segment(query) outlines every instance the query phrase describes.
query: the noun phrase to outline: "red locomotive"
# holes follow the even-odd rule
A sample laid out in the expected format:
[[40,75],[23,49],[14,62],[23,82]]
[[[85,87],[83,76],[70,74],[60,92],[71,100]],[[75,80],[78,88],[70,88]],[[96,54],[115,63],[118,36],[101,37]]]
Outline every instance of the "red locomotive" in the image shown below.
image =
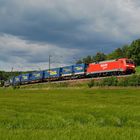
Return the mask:
[[87,75],[98,76],[113,75],[117,75],[128,74],[135,73],[135,65],[133,61],[129,59],[125,58],[120,58],[122,59],[111,60],[107,61],[103,61],[95,63],[90,63],[87,68]]

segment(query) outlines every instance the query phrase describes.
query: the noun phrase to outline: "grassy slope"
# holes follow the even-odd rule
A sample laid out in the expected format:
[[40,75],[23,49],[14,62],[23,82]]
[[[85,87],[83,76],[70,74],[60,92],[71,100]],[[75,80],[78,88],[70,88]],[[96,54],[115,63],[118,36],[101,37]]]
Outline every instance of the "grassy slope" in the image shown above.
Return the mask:
[[137,66],[136,69],[136,73],[139,74],[140,74],[140,66]]
[[59,140],[99,140],[139,140],[140,138],[140,89],[109,89],[81,89],[83,90],[78,89],[72,90],[73,89],[33,90],[2,90],[1,88],[0,93],[0,140],[28,140],[26,139],[33,140],[54,140],[52,139]]

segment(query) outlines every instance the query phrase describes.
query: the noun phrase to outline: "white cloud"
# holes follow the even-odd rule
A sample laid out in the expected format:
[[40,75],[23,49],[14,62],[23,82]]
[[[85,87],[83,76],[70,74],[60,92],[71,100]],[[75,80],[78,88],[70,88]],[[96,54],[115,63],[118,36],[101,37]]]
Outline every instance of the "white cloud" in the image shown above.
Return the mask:
[[[0,36],[0,46],[1,54],[0,59],[1,65],[6,65],[6,63],[9,67],[9,69],[13,66],[15,70],[28,69],[39,69],[37,68],[46,69],[48,66],[48,58],[50,54],[52,57],[52,65],[50,66],[55,67],[59,67],[65,64],[66,63],[66,59],[70,58],[72,59],[76,52],[77,54],[79,50],[75,49],[69,49],[61,48],[58,46],[57,46],[50,44],[44,44],[31,42],[27,41],[15,36],[5,34],[5,35]],[[4,67],[5,69],[5,66]]]

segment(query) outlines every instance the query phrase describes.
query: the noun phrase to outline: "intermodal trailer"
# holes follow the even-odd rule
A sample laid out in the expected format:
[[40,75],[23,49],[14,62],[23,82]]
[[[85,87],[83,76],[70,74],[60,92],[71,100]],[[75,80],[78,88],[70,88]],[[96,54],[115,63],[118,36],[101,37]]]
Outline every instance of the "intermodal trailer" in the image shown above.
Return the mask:
[[85,64],[77,64],[73,65],[73,70],[74,76],[79,77],[79,78],[85,76],[86,72],[87,65]]
[[90,63],[88,66],[87,71],[87,75],[97,75],[98,77],[98,74],[109,74],[113,75],[114,73],[114,75],[119,74],[126,74],[128,72],[133,73],[135,70],[135,66],[133,62],[131,61],[131,63],[127,63],[130,62],[130,60],[126,58],[121,58],[123,59],[119,59],[107,61],[102,61],[98,63]]
[[73,76],[73,65],[71,66],[66,66],[61,68],[62,70],[61,76],[64,77],[68,77]]
[[13,79],[13,85],[19,85],[21,82],[21,75],[17,76],[16,75]]
[[56,80],[60,78],[61,76],[61,68],[55,68],[51,69],[49,71],[49,69],[44,71],[44,75],[43,79],[47,80],[51,79],[52,80]]
[[25,73],[27,74],[22,74],[21,77],[21,84],[25,84],[30,82],[29,81],[30,73]]
[[32,72],[30,75],[29,81],[32,82],[38,82],[43,80],[43,78],[44,72],[42,71],[35,71],[37,72]]

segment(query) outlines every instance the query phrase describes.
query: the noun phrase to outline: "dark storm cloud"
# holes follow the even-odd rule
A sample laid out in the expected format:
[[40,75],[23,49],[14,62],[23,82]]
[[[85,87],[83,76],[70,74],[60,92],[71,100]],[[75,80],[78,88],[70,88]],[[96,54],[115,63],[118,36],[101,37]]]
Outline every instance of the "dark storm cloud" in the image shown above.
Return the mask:
[[[10,2],[5,0],[1,2],[1,26],[0,31],[4,33],[11,34],[16,36],[20,36],[28,40],[35,41],[40,41],[47,42],[55,44],[59,44],[63,47],[67,47],[66,43],[67,44],[71,44],[71,47],[75,47],[75,44],[81,44],[85,43],[89,46],[94,43],[101,42],[105,40],[107,42],[113,39],[107,38],[104,34],[112,35],[119,31],[125,34],[125,24],[120,23],[123,22],[117,20],[125,17],[118,17],[117,11],[119,7],[113,9],[109,6],[110,10],[107,11],[108,7],[104,7],[104,13],[98,9],[104,6],[98,6],[99,4],[97,1],[85,3],[85,1],[81,2],[82,3],[75,2],[75,7],[71,8],[72,4],[71,6],[68,0],[65,6],[60,0],[60,4],[56,5],[54,3],[58,1],[50,2],[49,0],[47,4],[43,0],[39,3],[38,1],[29,1],[31,2],[25,1],[28,3],[23,2],[19,2],[15,0],[13,0]],[[88,9],[89,4],[93,4],[93,7],[96,10]],[[100,1],[100,5],[102,5],[106,2]],[[52,2],[53,7],[51,8],[46,5],[51,5]],[[83,9],[76,7],[76,4]],[[115,2],[111,2],[113,7]],[[33,2],[38,4],[32,5]],[[86,7],[83,7],[84,2]],[[91,29],[88,33],[87,31],[91,28]],[[126,13],[122,10],[123,14]],[[114,34],[114,40],[116,36]],[[42,4],[47,6],[40,5]],[[123,32],[120,30],[123,29]],[[81,13],[77,12],[81,11]],[[85,13],[82,11],[86,11]],[[79,37],[82,36],[82,38]],[[121,0],[120,3],[121,5]],[[75,11],[75,16],[74,14]],[[127,22],[127,17],[126,20]]]
[[[1,51],[0,60],[3,61],[19,63],[21,61],[25,63],[38,63],[45,62],[47,59],[49,54],[52,54],[58,57],[60,55],[64,55],[65,59],[65,63],[68,63],[69,59],[76,56],[77,57],[85,56],[89,54],[94,54],[98,51],[102,51],[106,53],[111,52],[115,48],[122,46],[124,44],[129,43],[134,39],[139,38],[140,32],[140,20],[139,16],[140,12],[139,4],[140,4],[138,0],[114,0],[116,1],[108,0],[76,0],[78,1],[72,0],[26,0],[22,1],[16,0],[0,0],[0,47]],[[5,56],[9,56],[8,58]]]
[[[0,13],[1,17],[0,24],[1,22],[0,31],[1,32],[17,36],[20,36],[28,40],[35,41],[39,41],[55,43],[64,43],[64,40],[68,43],[75,39],[73,35],[76,33],[77,28],[83,21],[73,19],[68,17],[68,19],[60,20],[57,14],[53,13],[53,10],[52,12],[47,9],[34,8],[30,9],[30,7],[26,7],[25,9],[20,8],[21,5],[16,3],[16,1],[10,4],[7,0],[7,2],[5,1],[6,2],[1,2],[1,5],[2,8]],[[2,4],[3,5],[5,6],[2,7]]]

